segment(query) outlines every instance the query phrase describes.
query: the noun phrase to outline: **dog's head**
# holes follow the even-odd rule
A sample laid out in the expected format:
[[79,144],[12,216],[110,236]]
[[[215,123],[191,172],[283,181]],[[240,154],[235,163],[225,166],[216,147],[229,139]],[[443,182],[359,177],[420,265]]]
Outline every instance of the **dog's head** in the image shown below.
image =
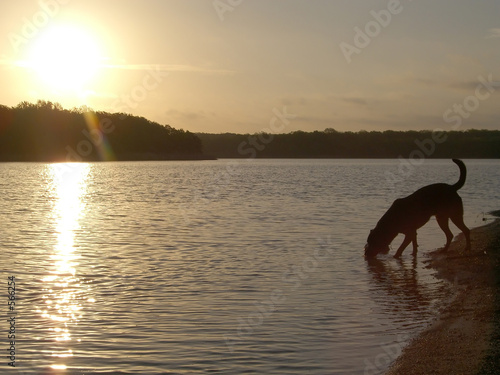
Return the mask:
[[376,229],[371,230],[367,240],[367,244],[365,246],[365,257],[369,258],[376,257],[379,253],[386,254],[390,251],[389,245],[383,237],[379,235]]

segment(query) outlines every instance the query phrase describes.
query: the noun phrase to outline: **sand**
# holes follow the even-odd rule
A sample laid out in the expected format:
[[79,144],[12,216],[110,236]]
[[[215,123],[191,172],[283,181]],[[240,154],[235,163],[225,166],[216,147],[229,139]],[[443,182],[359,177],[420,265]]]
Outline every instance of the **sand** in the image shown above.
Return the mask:
[[475,374],[500,374],[499,361],[499,322],[495,318],[500,316],[498,308],[498,273],[500,261],[500,219],[487,225],[472,230],[471,236],[472,244],[472,252],[464,252],[465,242],[462,235],[454,242],[447,253],[437,252],[418,256],[427,256],[426,264],[437,271],[437,276],[453,283],[455,292],[450,304],[440,313],[435,322],[409,344],[388,371],[386,375]]

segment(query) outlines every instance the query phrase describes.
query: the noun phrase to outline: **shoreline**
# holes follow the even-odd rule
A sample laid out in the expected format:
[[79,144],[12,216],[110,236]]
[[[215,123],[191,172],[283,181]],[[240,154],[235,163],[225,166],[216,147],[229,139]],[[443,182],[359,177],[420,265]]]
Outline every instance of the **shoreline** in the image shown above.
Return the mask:
[[98,163],[121,162],[138,162],[161,161],[207,161],[220,160],[210,155],[202,155],[204,156],[180,157],[174,157],[152,158],[125,158],[110,160],[83,160],[85,159],[79,160],[22,160],[18,159],[6,160],[1,159],[0,164],[15,163],[43,163],[47,164],[66,163]]
[[[494,374],[499,355],[498,342],[494,344],[500,330],[494,316],[498,313],[498,265],[500,258],[500,219],[496,218],[493,222],[471,230],[472,252],[464,252],[465,242],[462,233],[451,245],[447,253],[436,251],[426,254],[426,266],[437,271],[436,277],[444,279],[453,284],[455,294],[452,299],[442,310],[433,322],[404,348],[402,353],[385,373],[386,375],[457,374]],[[498,217],[499,211],[491,213]]]

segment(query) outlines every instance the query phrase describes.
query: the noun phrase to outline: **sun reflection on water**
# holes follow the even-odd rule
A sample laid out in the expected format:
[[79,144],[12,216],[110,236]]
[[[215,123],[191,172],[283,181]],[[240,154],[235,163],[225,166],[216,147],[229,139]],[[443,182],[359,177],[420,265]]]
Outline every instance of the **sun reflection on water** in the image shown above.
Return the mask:
[[66,364],[60,362],[64,359],[73,356],[72,341],[80,342],[72,337],[72,331],[82,317],[82,303],[94,300],[88,296],[88,289],[80,279],[77,271],[79,263],[80,255],[75,247],[75,236],[80,227],[80,222],[85,214],[83,197],[86,193],[89,170],[89,164],[67,164],[62,175],[60,165],[52,164],[49,171],[52,182],[51,190],[55,200],[53,215],[57,240],[53,251],[50,257],[53,267],[46,276],[42,278],[44,304],[37,307],[37,311],[45,321],[48,327],[48,340],[53,343],[50,346],[51,357],[58,357],[57,363],[51,365],[51,369],[66,369]]

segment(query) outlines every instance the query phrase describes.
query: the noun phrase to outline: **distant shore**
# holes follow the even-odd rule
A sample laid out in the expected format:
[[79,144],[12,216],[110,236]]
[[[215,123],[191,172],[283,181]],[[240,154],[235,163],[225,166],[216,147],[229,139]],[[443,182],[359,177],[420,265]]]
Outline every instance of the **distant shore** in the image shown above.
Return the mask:
[[[450,305],[445,307],[433,324],[411,342],[387,372],[386,375],[459,374],[498,374],[500,362],[500,349],[499,345],[500,335],[499,271],[500,257],[500,219],[496,219],[493,223],[471,230],[472,252],[464,252],[465,245],[463,236],[459,236],[458,240],[453,242],[447,253],[434,252],[428,255],[428,267],[436,269],[438,277],[453,283],[456,294]],[[499,216],[500,211],[495,211],[494,215]]]
[[478,130],[438,132],[428,130],[424,131],[381,131],[339,132],[327,127],[324,131],[307,132],[303,131],[294,131],[290,133],[272,133],[242,134],[226,133],[222,134],[196,133],[202,145],[203,152],[219,158],[283,158],[306,159],[350,158],[359,159],[419,159],[428,158],[449,159],[453,158],[470,159],[500,159],[500,130]]
[[198,161],[217,160],[217,158],[211,155],[202,155],[204,154],[196,155],[156,155],[150,154],[140,155],[136,154],[134,155],[123,155],[119,158],[115,158],[107,160],[95,159],[81,159],[83,160],[69,158],[65,159],[31,159],[16,157],[6,158],[0,159],[0,163],[55,163],[78,162],[118,162],[141,161]]

